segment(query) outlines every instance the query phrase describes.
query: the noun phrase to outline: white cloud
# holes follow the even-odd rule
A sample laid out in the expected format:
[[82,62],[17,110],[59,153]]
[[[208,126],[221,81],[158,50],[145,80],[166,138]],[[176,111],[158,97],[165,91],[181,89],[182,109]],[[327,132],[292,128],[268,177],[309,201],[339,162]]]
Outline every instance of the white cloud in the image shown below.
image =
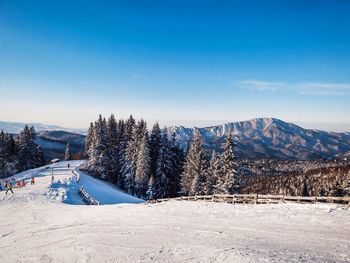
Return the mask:
[[290,91],[295,92],[301,95],[310,95],[329,96],[333,96],[350,95],[350,83],[328,83],[306,82],[291,83],[279,82],[264,81],[256,80],[246,80],[238,82],[238,85],[242,88],[247,88],[252,90],[261,91]]
[[350,94],[350,84],[342,83],[343,84],[335,83],[299,83],[296,87],[296,89],[299,94],[306,95],[313,95],[334,96],[338,96],[343,95]]
[[240,84],[247,88],[254,89],[252,90],[267,91],[276,91],[281,89],[286,86],[286,84],[282,82],[271,82],[252,80],[247,80],[240,82]]

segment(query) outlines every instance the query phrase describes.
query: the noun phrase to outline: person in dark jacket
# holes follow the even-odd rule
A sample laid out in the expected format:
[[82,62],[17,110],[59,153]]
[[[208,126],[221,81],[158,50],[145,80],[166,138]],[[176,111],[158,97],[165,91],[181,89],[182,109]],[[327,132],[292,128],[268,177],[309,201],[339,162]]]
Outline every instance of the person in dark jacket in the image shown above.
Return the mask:
[[11,191],[13,195],[13,189],[12,191],[13,187],[12,182],[10,182],[6,191],[5,193],[6,195],[8,191]]

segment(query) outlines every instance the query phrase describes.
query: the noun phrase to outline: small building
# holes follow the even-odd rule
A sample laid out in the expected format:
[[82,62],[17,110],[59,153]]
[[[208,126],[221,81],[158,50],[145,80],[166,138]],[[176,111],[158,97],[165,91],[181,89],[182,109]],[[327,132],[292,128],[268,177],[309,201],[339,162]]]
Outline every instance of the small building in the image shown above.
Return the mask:
[[60,161],[60,159],[57,158],[53,159],[49,162],[53,164],[54,163],[56,163]]

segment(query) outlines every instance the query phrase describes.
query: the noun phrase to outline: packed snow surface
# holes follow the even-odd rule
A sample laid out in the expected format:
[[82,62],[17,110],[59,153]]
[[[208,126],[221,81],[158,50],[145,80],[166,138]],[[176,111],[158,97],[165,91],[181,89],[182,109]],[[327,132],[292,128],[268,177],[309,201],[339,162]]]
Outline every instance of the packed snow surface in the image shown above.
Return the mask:
[[[15,178],[30,178],[32,174],[36,174],[36,183],[20,189],[14,188],[14,194],[0,192],[0,262],[350,262],[350,211],[344,206],[324,204],[236,205],[217,203],[174,201],[156,204],[124,204],[95,206],[77,205],[82,203],[79,195],[75,195],[75,183],[70,169],[65,168],[66,163],[59,163],[55,169],[55,182],[51,184],[50,169],[29,171],[19,174]],[[77,166],[80,162],[71,162],[71,168]]]
[[80,183],[91,196],[102,204],[108,204],[131,203],[143,203],[144,201],[140,199],[127,194],[121,191],[113,185],[109,183],[96,179],[81,172],[79,172],[80,176]]

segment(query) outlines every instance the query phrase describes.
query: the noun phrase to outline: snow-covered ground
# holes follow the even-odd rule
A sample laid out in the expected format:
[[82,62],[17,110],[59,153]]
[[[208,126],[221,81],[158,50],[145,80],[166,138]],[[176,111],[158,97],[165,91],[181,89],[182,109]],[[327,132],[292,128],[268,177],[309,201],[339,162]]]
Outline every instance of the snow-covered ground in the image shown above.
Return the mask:
[[[61,162],[30,170],[12,176],[13,182],[24,179],[26,182],[26,188],[14,189],[15,195],[10,193],[6,196],[4,195],[0,197],[0,203],[17,203],[32,200],[40,200],[43,202],[48,202],[57,201],[75,205],[84,204],[81,197],[79,195],[80,186],[83,186],[85,189],[91,196],[102,204],[141,203],[145,201],[129,195],[119,190],[118,188],[111,184],[94,178],[83,173],[78,170],[80,177],[80,182],[79,184],[73,179],[77,177],[71,172],[84,162],[82,161],[64,161]],[[51,184],[51,168],[53,168],[54,182]],[[30,181],[33,175],[35,178],[35,185],[30,185]],[[68,163],[70,164],[70,168],[67,167]]]
[[[157,204],[128,204],[93,206],[73,205],[81,203],[80,197],[74,194],[73,181],[69,179],[72,175],[71,170],[66,168],[66,163],[59,163],[55,169],[55,182],[51,185],[50,170],[43,171],[39,169],[34,173],[38,172],[35,185],[19,189],[14,188],[15,195],[0,192],[0,262],[350,262],[350,210],[340,206],[323,204],[238,205],[198,202],[169,202]],[[33,170],[15,176],[19,178],[30,178]],[[77,166],[80,162],[72,162],[71,166]],[[92,185],[90,180],[87,185]]]
[[90,195],[92,197],[98,201],[102,204],[111,204],[128,203],[132,203],[136,204],[139,203],[143,203],[144,201],[138,198],[129,195],[125,193],[120,191],[118,188],[111,184],[94,178],[83,173],[79,171],[80,183]]

